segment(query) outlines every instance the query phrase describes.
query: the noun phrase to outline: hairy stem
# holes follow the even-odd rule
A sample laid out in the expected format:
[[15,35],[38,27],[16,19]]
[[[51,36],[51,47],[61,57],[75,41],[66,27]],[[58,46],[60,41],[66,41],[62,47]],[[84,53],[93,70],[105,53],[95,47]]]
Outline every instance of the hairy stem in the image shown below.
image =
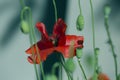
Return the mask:
[[82,15],[82,10],[80,0],[78,0],[79,9],[80,11],[80,15]]
[[57,21],[57,9],[56,5],[55,0],[53,0],[53,2],[55,13],[55,21]]
[[118,74],[117,62],[117,58],[116,57],[118,56],[116,56],[113,44],[109,30],[108,19],[109,18],[105,18],[105,26],[108,38],[109,42],[112,52],[112,53],[114,60],[115,68],[115,72],[116,80],[118,80],[117,74]]
[[78,62],[80,69],[81,69],[84,76],[85,80],[87,80],[87,78],[84,70],[81,64],[79,59],[78,58]]
[[91,13],[92,25],[92,29],[93,41],[93,47],[94,51],[93,49],[94,53],[94,75],[93,79],[96,80],[97,78],[96,74],[98,73],[96,73],[97,69],[97,64],[98,66],[97,58],[98,60],[97,55],[95,49],[95,35],[94,22],[94,12],[92,2],[92,0],[90,0]]

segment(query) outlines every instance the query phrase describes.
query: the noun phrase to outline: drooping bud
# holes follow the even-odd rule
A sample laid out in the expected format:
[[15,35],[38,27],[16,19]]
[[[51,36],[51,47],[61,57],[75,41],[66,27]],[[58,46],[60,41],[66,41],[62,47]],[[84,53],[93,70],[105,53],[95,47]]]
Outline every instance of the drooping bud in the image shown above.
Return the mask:
[[22,20],[21,23],[21,30],[24,34],[28,34],[29,32],[29,26],[27,22],[28,21]]
[[73,60],[73,58],[69,58],[66,62],[65,65],[66,69],[70,72],[73,73],[75,69],[75,64]]
[[84,26],[84,17],[81,15],[79,15],[76,22],[77,29],[80,31],[83,30]]
[[76,54],[77,58],[81,58],[82,54],[83,53],[81,48],[77,48],[76,50]]
[[111,12],[111,7],[109,5],[105,5],[104,10],[104,14],[105,18],[108,18]]

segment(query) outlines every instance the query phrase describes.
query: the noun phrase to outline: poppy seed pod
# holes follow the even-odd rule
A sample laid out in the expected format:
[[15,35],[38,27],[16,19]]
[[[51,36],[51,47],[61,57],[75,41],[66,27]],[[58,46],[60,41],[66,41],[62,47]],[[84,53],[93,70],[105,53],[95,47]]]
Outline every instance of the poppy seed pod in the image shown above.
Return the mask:
[[108,5],[107,4],[104,8],[104,12],[105,18],[108,18],[110,14],[111,10],[111,7]]
[[72,58],[71,58],[67,60],[65,64],[66,69],[72,73],[73,71],[74,73],[75,68],[75,64]]
[[23,20],[21,23],[21,30],[24,34],[28,34],[29,32],[29,26],[27,22]]
[[81,15],[79,15],[76,22],[77,29],[80,31],[83,30],[84,26],[84,17]]
[[77,58],[81,58],[82,54],[82,49],[81,48],[77,48],[76,50],[76,54]]

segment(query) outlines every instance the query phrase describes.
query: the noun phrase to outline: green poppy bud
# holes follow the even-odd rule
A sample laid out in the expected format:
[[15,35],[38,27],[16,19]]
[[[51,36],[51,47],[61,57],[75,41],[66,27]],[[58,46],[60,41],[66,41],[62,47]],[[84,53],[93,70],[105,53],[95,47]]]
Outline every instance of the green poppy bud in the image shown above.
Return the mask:
[[78,30],[81,31],[84,27],[84,17],[81,15],[79,15],[77,19],[76,25]]
[[111,7],[109,5],[105,5],[104,10],[105,19],[106,18],[108,18],[110,14],[111,10]]
[[99,53],[99,48],[95,48],[95,51],[98,56]]
[[77,58],[81,58],[82,54],[83,53],[81,48],[77,48],[76,50],[76,54]]
[[51,74],[50,75],[46,75],[45,80],[57,80],[57,77],[55,75]]
[[29,32],[29,26],[27,22],[23,20],[21,23],[21,30],[24,34],[28,34]]
[[66,61],[65,65],[66,69],[70,72],[73,73],[75,69],[75,64],[72,58],[70,58]]

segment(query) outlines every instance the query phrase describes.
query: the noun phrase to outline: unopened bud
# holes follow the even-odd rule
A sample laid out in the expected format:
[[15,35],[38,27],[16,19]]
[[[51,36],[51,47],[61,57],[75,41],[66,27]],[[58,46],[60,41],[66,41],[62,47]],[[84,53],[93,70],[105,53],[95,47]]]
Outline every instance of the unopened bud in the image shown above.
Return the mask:
[[84,26],[84,17],[81,15],[79,15],[77,19],[76,25],[78,30],[81,30],[79,31],[83,30]]
[[76,50],[76,54],[77,58],[81,58],[82,54],[83,53],[81,48],[77,48]]
[[111,7],[109,5],[105,5],[104,10],[105,19],[106,18],[108,18],[111,12]]
[[99,53],[100,48],[99,50],[99,48],[95,48],[95,51],[98,56]]
[[72,73],[73,71],[74,73],[75,68],[75,64],[72,58],[71,58],[67,60],[65,64],[66,69]]
[[24,34],[28,34],[29,32],[29,26],[27,22],[23,20],[21,23],[21,30]]

